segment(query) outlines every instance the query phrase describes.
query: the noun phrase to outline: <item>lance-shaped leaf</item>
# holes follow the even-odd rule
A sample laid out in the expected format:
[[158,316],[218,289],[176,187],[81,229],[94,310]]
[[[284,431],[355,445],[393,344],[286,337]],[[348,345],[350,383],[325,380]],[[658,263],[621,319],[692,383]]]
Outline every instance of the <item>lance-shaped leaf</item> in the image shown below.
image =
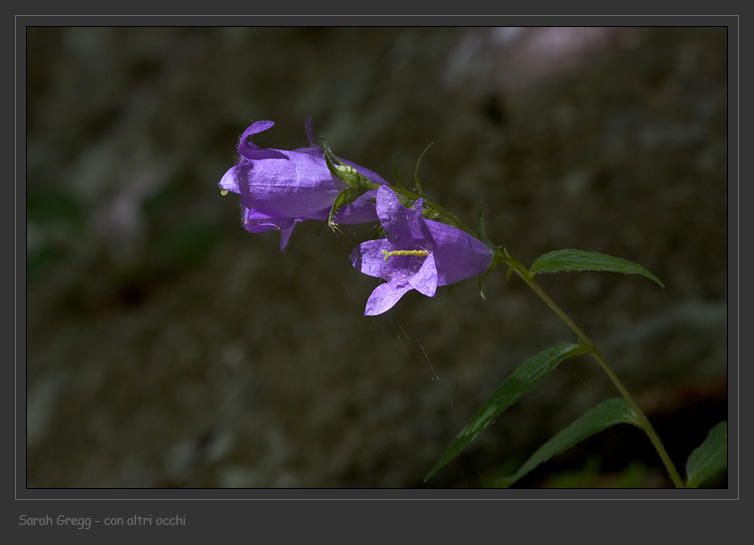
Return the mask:
[[687,481],[686,486],[689,488],[696,488],[704,481],[713,476],[727,466],[727,421],[722,421],[712,428],[704,442],[692,452],[687,461],[686,466]]
[[564,249],[546,253],[535,260],[529,270],[532,274],[545,273],[551,273],[563,271],[599,271],[616,272],[626,274],[639,274],[652,280],[664,288],[663,282],[656,276],[643,267],[630,261],[597,252],[572,249]]
[[561,453],[587,438],[614,425],[624,423],[639,426],[636,414],[624,399],[620,398],[606,400],[589,410],[568,426],[559,432],[537,450],[521,467],[517,472],[510,476],[495,481],[496,486],[507,488],[519,480],[538,466],[553,457]]
[[456,438],[450,447],[427,475],[425,481],[429,479],[451,460],[457,456],[473,439],[503,412],[551,372],[565,359],[588,351],[583,345],[563,343],[542,351],[528,359],[513,372],[487,400],[473,416]]

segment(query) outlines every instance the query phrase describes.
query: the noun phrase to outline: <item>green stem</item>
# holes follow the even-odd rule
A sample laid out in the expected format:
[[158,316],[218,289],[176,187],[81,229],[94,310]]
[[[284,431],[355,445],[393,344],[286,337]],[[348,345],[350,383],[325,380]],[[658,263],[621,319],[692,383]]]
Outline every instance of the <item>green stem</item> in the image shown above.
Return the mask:
[[625,386],[601,353],[591,340],[547,294],[535,281],[532,274],[517,260],[498,251],[496,256],[499,261],[509,264],[518,275],[577,336],[582,344],[586,347],[608,376],[623,397],[636,414],[639,425],[647,435],[660,457],[675,487],[684,488],[684,483],[654,428],[645,414],[630,394]]

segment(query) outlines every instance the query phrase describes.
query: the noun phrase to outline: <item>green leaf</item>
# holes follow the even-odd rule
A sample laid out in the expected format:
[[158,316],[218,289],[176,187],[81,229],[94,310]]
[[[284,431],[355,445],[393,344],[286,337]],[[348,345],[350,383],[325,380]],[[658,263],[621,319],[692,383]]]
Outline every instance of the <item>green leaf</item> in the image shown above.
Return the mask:
[[575,421],[559,432],[538,449],[521,467],[517,472],[510,476],[495,481],[496,486],[507,488],[546,461],[570,448],[585,439],[616,424],[626,423],[638,426],[638,419],[634,411],[623,398],[614,398],[602,402],[585,413]]
[[625,274],[639,274],[652,280],[664,288],[663,282],[656,276],[643,267],[630,261],[597,252],[572,249],[566,249],[549,252],[536,259],[529,270],[532,274],[545,273],[551,273],[563,271],[598,271],[617,272]]
[[715,474],[727,466],[727,422],[723,421],[714,426],[710,431],[704,442],[691,453],[687,461],[686,466],[687,481],[686,486],[689,488],[697,488],[701,483]]
[[563,343],[542,351],[527,360],[514,371],[487,400],[471,419],[458,435],[450,447],[426,476],[425,481],[430,478],[455,457],[483,430],[504,411],[530,390],[541,380],[556,368],[560,362],[566,358],[585,353],[589,350],[581,345]]

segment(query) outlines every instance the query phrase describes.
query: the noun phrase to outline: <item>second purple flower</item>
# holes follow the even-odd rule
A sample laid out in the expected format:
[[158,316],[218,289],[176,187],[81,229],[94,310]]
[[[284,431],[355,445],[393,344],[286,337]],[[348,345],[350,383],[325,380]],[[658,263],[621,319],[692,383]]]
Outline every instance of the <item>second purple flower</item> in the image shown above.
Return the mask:
[[416,199],[413,209],[403,206],[389,186],[382,186],[377,191],[376,212],[388,238],[364,242],[352,252],[352,261],[355,268],[365,274],[387,281],[374,289],[366,305],[365,315],[378,315],[392,308],[405,293],[414,289],[426,296],[433,297],[438,286],[449,285],[483,273],[492,265],[493,251],[479,240],[458,228],[422,217],[422,199]]

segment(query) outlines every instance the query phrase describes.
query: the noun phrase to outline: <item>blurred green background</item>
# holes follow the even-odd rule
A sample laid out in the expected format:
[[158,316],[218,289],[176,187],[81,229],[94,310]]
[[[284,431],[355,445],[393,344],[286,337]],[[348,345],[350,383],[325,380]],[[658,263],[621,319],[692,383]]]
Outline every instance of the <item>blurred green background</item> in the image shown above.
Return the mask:
[[[254,140],[262,147],[289,149],[305,145],[304,122],[311,115],[317,136],[325,134],[335,153],[393,179],[393,154],[402,180],[410,180],[420,151],[433,142],[420,167],[425,193],[472,225],[483,201],[490,237],[526,264],[548,250],[573,247],[599,251],[639,262],[664,280],[665,291],[642,277],[589,273],[544,276],[540,282],[597,343],[652,419],[679,468],[713,425],[727,417],[727,39],[725,28],[97,28],[27,28],[27,487],[477,487],[518,466],[537,446],[601,399],[617,395],[590,359],[571,359],[478,437],[464,454],[426,484],[422,479],[476,409],[517,365],[542,348],[573,339],[568,331],[522,283],[497,271],[487,282],[488,301],[482,301],[472,280],[430,299],[412,292],[384,317],[363,318],[363,308],[376,280],[355,273],[348,259],[352,247],[375,234],[372,226],[344,226],[336,233],[311,222],[300,224],[284,254],[278,251],[279,234],[250,235],[240,227],[237,195],[221,197],[216,182],[234,162],[236,140],[252,120],[272,119],[277,125]],[[519,486],[669,486],[646,438],[625,428],[606,431],[532,473]]]

